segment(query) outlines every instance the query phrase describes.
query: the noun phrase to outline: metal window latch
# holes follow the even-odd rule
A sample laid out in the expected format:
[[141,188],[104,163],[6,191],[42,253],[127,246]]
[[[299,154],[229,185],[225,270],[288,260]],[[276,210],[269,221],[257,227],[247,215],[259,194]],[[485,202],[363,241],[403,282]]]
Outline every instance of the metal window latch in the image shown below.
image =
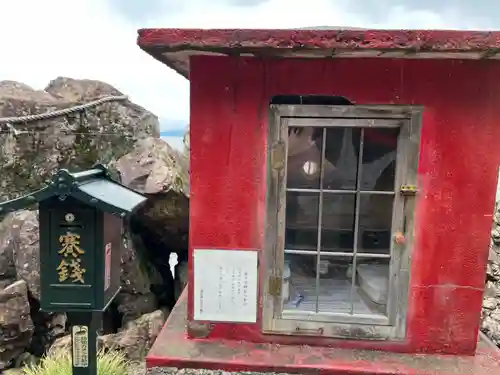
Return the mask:
[[416,195],[418,191],[416,186],[414,185],[401,185],[400,189],[400,193],[405,196],[414,196]]

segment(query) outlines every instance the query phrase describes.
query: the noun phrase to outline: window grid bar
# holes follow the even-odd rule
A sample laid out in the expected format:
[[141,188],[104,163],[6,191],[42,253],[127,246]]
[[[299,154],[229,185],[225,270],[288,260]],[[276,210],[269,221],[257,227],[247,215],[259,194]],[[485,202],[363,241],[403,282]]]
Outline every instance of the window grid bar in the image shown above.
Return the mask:
[[[358,258],[367,258],[388,259],[391,257],[390,254],[371,253],[365,252],[367,253],[357,253],[356,256]],[[320,251],[320,255],[328,257],[353,257],[353,252],[336,252]],[[317,251],[308,250],[290,249],[286,249],[283,251],[287,254],[306,255],[315,256],[317,255]]]
[[[300,188],[286,188],[286,192],[309,193],[320,193],[321,190],[325,194],[355,194],[359,191],[355,190],[334,190],[330,189]],[[361,190],[358,192],[362,195],[366,194],[367,195],[395,195],[395,191],[377,191],[365,190]]]
[[[319,189],[311,188],[286,188],[286,192],[311,193],[319,193],[318,222],[317,242],[316,251],[308,250],[304,250],[284,249],[284,253],[288,254],[309,255],[316,255],[316,276],[315,285],[316,293],[315,312],[319,314],[320,268],[321,256],[327,257],[332,256],[352,258],[352,270],[350,294],[350,313],[347,315],[355,316],[354,308],[355,286],[357,272],[356,268],[357,264],[357,258],[364,259],[391,259],[391,254],[367,253],[358,253],[360,209],[360,197],[363,195],[396,195],[395,191],[382,191],[360,190],[361,186],[361,181],[363,161],[364,141],[364,132],[365,128],[361,128],[360,142],[360,146],[358,158],[358,172],[356,178],[356,190],[345,190],[323,189],[326,155],[326,134],[328,128],[323,127],[320,166],[320,176]],[[322,239],[323,203],[324,194],[355,194],[355,199],[353,253],[321,251]]]
[[321,243],[322,235],[322,227],[323,205],[323,188],[324,174],[326,155],[326,128],[323,128],[322,135],[321,157],[320,164],[320,187],[319,196],[318,219],[317,246],[316,273],[316,295],[315,310],[317,314],[319,311],[319,302],[320,280],[320,275],[319,271],[320,263]]
[[363,161],[364,141],[364,128],[361,128],[360,140],[360,144],[358,156],[358,167],[356,179],[356,190],[355,207],[354,228],[353,251],[352,274],[351,278],[350,301],[350,314],[353,315],[354,313],[354,299],[355,287],[356,275],[357,257],[359,230],[360,202],[360,188],[362,172]]

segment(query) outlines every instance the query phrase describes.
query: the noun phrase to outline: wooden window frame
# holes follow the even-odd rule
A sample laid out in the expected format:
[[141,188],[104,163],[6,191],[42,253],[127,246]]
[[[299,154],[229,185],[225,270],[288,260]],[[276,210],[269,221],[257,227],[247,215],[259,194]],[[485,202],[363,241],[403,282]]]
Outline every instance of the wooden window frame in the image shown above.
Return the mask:
[[[270,105],[270,112],[268,129],[267,166],[267,208],[264,259],[265,268],[262,286],[263,299],[262,332],[268,334],[278,334],[371,340],[403,340],[406,335],[406,315],[408,306],[411,250],[413,243],[413,220],[416,196],[417,173],[423,107],[418,106],[382,105],[354,105],[346,106],[324,105]],[[392,240],[390,252],[391,261],[388,293],[387,316],[315,313],[298,312],[282,314],[281,286],[284,263],[284,242],[285,224],[287,143],[289,126],[344,127],[348,126],[360,128],[375,127],[401,127],[397,148],[393,214],[391,233],[402,232],[406,238],[404,245],[396,245]],[[409,193],[404,187],[410,186]]]

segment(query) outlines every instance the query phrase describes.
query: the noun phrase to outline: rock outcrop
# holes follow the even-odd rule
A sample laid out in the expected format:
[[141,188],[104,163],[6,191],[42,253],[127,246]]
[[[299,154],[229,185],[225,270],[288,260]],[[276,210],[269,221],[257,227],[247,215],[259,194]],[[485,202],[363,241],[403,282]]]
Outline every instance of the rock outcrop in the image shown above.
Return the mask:
[[[131,150],[138,139],[148,136],[159,137],[159,123],[156,116],[128,100],[121,100],[105,103],[88,109],[83,112],[37,121],[32,121],[24,123],[0,124],[0,169],[2,173],[0,184],[0,202],[35,190],[51,177],[52,173],[60,168],[79,170],[89,168],[97,162],[112,166],[114,162]],[[38,91],[18,82],[0,81],[0,118],[15,117],[52,112],[82,104],[107,96],[122,96],[123,94],[108,84],[99,81],[87,80],[77,80],[61,77],[52,81],[44,91]]]
[[11,230],[15,227],[14,217],[11,215],[3,221],[0,218],[0,289],[2,289],[13,283],[16,279],[16,274],[13,253],[13,249],[14,243]]
[[[110,350],[117,350],[124,354],[128,360],[142,360],[160,332],[167,317],[164,311],[158,310],[151,313],[146,314],[135,320],[130,322],[121,330],[114,334],[102,335],[98,337],[98,349],[109,351]],[[67,335],[55,341],[49,350],[69,350],[71,346],[71,336]]]
[[[96,163],[103,163],[126,185],[148,196],[148,203],[132,217],[129,224],[132,229],[125,244],[121,260],[121,291],[105,315],[104,331],[100,341],[107,348],[112,344],[124,350],[130,358],[142,354],[156,336],[175,299],[174,280],[168,262],[171,254],[178,253],[181,260],[187,258],[188,210],[189,184],[186,156],[172,148],[159,137],[159,126],[157,117],[126,99],[108,102],[71,115],[21,123],[0,121],[0,202],[20,196],[41,188],[57,169],[66,168],[76,171],[89,168]],[[65,314],[49,314],[40,312],[39,303],[40,295],[38,213],[35,206],[0,218],[0,373],[8,367],[42,355],[52,344],[67,336],[67,323]],[[45,113],[71,107],[109,96],[122,97],[121,93],[108,84],[98,81],[58,78],[50,83],[44,91],[38,91],[20,83],[8,81],[0,82],[0,119]]]
[[157,290],[163,294],[162,299],[166,306],[171,308],[175,302],[174,282],[169,261],[171,253],[176,253],[178,257],[178,267],[187,260],[189,213],[189,190],[188,161],[185,155],[174,149],[162,140],[150,137],[143,139],[137,143],[133,151],[119,159],[116,165],[123,184],[135,190],[148,196],[148,202],[131,218],[130,227],[137,247],[143,247],[137,251],[138,254],[145,254],[149,263],[153,264],[163,283]]
[[493,225],[487,270],[485,291],[483,300],[482,327],[483,332],[496,344],[500,347],[500,202],[497,202],[494,213]]
[[14,358],[18,358],[30,344],[34,331],[34,326],[30,314],[30,304],[28,298],[28,290],[25,281],[17,281],[0,291],[0,372],[8,366]]
[[185,134],[184,133],[183,141],[184,149],[183,151],[187,158],[189,158],[190,146],[190,140],[189,125],[188,128]]
[[[142,271],[140,262],[136,254],[135,244],[130,240],[125,243],[124,251],[122,251],[120,276],[122,289],[116,298],[114,304],[121,318],[120,326],[125,326],[128,322],[138,318],[144,314],[149,313],[157,308],[158,304],[157,298],[151,290],[151,281],[146,273]],[[142,249],[142,251],[147,251],[147,249]]]

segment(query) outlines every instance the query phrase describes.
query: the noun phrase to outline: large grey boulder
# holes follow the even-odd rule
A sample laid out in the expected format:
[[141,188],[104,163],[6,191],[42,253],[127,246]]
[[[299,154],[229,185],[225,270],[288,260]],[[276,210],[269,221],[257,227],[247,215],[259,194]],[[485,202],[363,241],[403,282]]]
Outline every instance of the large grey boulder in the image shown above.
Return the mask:
[[171,191],[184,196],[188,196],[189,192],[188,160],[186,156],[172,147],[165,141],[159,138],[152,137],[148,137],[138,141],[130,152],[119,159],[116,165],[121,177],[121,182],[125,185],[143,194],[151,195],[165,193]]
[[30,304],[28,298],[28,291],[25,281],[18,281],[0,290],[0,374],[6,368],[12,364],[25,350],[29,346],[33,336],[34,328],[30,313]]
[[[113,334],[103,335],[98,337],[98,349],[106,351],[118,351],[124,355],[129,360],[143,360],[151,346],[159,334],[168,315],[163,310],[156,310],[156,311],[146,314],[128,323],[123,329],[118,332]],[[64,350],[70,350],[71,344],[71,336],[67,335],[56,340],[50,349],[51,351]]]
[[124,244],[124,247],[121,258],[121,267],[120,271],[121,289],[114,302],[117,309],[121,316],[120,326],[126,325],[127,323],[155,310],[159,304],[156,297],[151,290],[151,280],[146,272],[142,269],[140,261],[135,250],[136,246],[131,239],[127,239]]
[[13,253],[14,241],[11,230],[15,226],[15,222],[13,216],[11,216],[2,221],[0,218],[0,290],[13,283],[16,279],[16,274]]
[[[112,322],[104,333],[120,331],[102,336],[100,342],[107,347],[118,347],[126,351],[131,359],[142,355],[159,331],[165,316],[175,301],[175,289],[169,263],[170,254],[177,253],[181,261],[178,286],[185,285],[185,262],[187,256],[189,189],[188,159],[185,153],[177,151],[159,138],[158,123],[156,116],[127,100],[114,101],[86,110],[86,116],[73,115],[31,122],[6,124],[1,119],[49,112],[89,102],[109,95],[118,96],[123,95],[111,86],[99,81],[58,78],[50,83],[45,90],[38,91],[20,83],[9,81],[0,82],[0,168],[2,175],[0,182],[0,202],[31,192],[42,187],[55,171],[61,168],[76,170],[89,169],[95,162],[107,165],[124,184],[148,196],[148,201],[130,220],[131,233],[125,238],[120,271],[122,289],[109,310]],[[66,314],[47,314],[39,311],[40,287],[40,261],[38,213],[34,207],[0,217],[0,290],[18,282],[25,286],[27,305],[31,312],[32,326],[30,340],[18,340],[15,349],[10,352],[8,361],[18,363],[30,352],[39,357],[55,341],[66,336]],[[150,273],[144,271],[144,262],[154,270]],[[0,331],[0,348],[4,332]]]
[[[123,94],[107,83],[93,80],[78,80],[60,77],[54,80],[43,90],[35,90],[24,84],[12,81],[0,81],[0,170],[2,174],[0,181],[0,202],[30,193],[44,186],[53,173],[62,167],[75,171],[87,169],[96,163],[106,164],[117,176],[115,165],[119,158],[132,151],[138,141],[147,137],[159,138],[159,123],[157,117],[150,112],[126,99]],[[55,339],[65,334],[66,318],[64,314],[47,314],[39,311],[40,286],[39,265],[40,267],[38,214],[34,207],[0,218],[0,291],[20,279],[26,289],[34,325],[32,339],[23,342],[24,350],[40,356]],[[121,274],[122,290],[114,304],[123,320],[119,326],[157,309],[159,304],[150,289],[151,282],[146,275],[139,272],[139,263],[134,252],[134,245],[128,242],[121,261]],[[17,122],[11,119],[7,124],[6,118],[17,118],[29,115],[45,114],[87,103],[110,95],[121,99],[100,104],[83,112],[34,121]],[[0,342],[8,332],[0,330]],[[16,347],[13,356],[20,354]]]
[[116,166],[121,178],[122,183],[135,190],[148,196],[148,202],[131,218],[130,225],[137,253],[144,255],[148,263],[153,264],[155,273],[159,274],[161,282],[155,290],[162,295],[161,299],[166,306],[172,308],[175,301],[175,291],[174,282],[169,261],[171,253],[176,253],[181,263],[187,259],[189,216],[189,183],[188,158],[182,153],[171,147],[168,143],[161,139],[151,137],[139,140],[131,152],[119,159]]
[[[40,273],[39,234],[38,211],[22,210],[8,215],[0,224],[3,228],[0,232],[0,260],[5,263],[0,263],[0,268],[4,268],[9,276],[5,281],[12,280],[22,281],[27,293],[30,297],[29,303],[34,321],[34,338],[27,343],[26,349],[36,353],[41,354],[50,343],[65,332],[66,318],[64,314],[46,313],[41,312],[38,308],[40,296]],[[3,334],[0,329],[0,341]],[[5,262],[5,258],[11,261]]]
[[[121,100],[105,103],[86,110],[83,115],[78,113],[44,120],[5,124],[0,122],[0,168],[2,175],[0,182],[0,201],[15,197],[37,189],[59,168],[67,168],[75,170],[87,169],[97,162],[105,164],[112,167],[116,160],[131,150],[138,139],[148,136],[159,137],[159,123],[156,116],[128,100]],[[60,77],[50,82],[44,91],[35,90],[21,83],[10,81],[0,81],[0,118],[13,117],[46,113],[86,103],[107,96],[123,96],[123,94],[108,84],[92,80],[78,80]]]

